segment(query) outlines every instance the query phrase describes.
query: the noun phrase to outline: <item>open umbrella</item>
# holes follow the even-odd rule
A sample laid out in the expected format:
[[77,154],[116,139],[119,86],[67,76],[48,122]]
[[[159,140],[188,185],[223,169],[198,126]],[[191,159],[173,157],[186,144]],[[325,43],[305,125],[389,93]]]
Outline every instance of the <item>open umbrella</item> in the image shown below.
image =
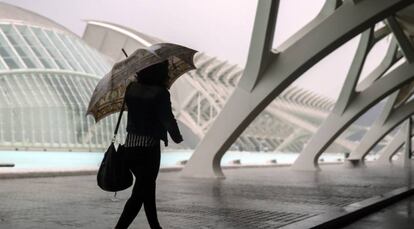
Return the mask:
[[145,49],[139,49],[124,60],[116,63],[113,67],[110,72],[105,75],[98,83],[91,97],[86,115],[90,114],[94,117],[96,122],[113,113],[118,112],[121,110],[122,105],[126,88],[130,82],[134,81],[136,73],[152,65],[168,60],[169,64],[169,88],[176,79],[188,71],[196,68],[193,61],[194,54],[198,51],[182,46],[169,43],[160,43],[151,46]]

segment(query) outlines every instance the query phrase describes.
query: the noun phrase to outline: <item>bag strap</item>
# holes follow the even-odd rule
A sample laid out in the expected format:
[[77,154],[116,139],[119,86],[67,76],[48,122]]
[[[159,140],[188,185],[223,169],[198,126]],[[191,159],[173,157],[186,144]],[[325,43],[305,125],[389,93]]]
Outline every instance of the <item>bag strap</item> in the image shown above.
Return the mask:
[[[117,124],[115,129],[113,138],[112,139],[112,143],[115,143],[116,137],[120,124],[123,112],[124,112],[125,104],[126,100],[125,102],[125,94],[124,97],[120,113],[118,119]],[[122,51],[127,58],[128,58],[128,56],[125,50],[122,47]]]
[[122,105],[118,119],[117,124],[115,129],[113,138],[112,139],[112,143],[115,143],[116,137],[120,124],[122,117],[125,107],[125,102],[126,104],[125,98],[126,97],[124,97]]

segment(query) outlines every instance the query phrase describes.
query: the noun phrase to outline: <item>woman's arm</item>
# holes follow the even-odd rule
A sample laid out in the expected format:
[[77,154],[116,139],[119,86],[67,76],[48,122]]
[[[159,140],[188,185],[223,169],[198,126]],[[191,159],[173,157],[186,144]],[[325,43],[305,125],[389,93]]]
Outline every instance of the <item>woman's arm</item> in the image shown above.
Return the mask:
[[164,89],[160,96],[160,98],[158,101],[157,108],[157,114],[163,125],[170,135],[172,139],[175,143],[179,143],[183,141],[183,139],[179,129],[175,118],[172,112],[171,102],[170,98],[170,94],[168,90]]

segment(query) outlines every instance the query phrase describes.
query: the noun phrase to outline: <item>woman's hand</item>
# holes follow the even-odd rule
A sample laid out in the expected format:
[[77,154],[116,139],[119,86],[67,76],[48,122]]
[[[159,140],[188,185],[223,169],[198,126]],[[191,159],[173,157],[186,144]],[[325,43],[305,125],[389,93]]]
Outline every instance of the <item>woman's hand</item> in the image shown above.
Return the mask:
[[182,141],[183,143],[183,139],[181,135],[180,134],[179,138],[173,139],[173,141],[177,144],[181,143]]

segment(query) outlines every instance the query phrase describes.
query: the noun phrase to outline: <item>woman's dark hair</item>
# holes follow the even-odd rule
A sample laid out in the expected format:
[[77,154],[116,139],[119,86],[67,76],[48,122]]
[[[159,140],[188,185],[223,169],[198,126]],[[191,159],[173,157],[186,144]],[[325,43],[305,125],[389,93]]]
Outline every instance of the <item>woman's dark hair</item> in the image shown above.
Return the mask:
[[168,60],[166,60],[162,62],[157,64],[152,65],[138,72],[138,76],[137,78],[139,83],[151,85],[165,86],[167,83],[169,78],[168,71]]

